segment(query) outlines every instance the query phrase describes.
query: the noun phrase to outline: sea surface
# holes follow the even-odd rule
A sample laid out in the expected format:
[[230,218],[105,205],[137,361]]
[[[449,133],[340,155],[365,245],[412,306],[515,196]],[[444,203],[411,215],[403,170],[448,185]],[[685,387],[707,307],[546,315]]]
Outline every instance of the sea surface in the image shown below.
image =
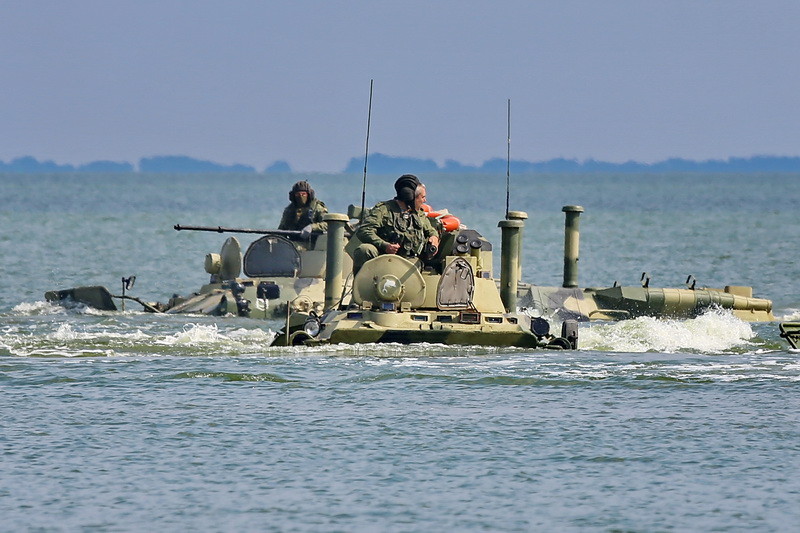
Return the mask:
[[[777,323],[747,324],[718,309],[691,320],[637,320],[580,325],[580,350],[563,352],[442,345],[268,348],[280,323],[247,319],[146,314],[132,301],[121,314],[55,306],[44,301],[45,290],[102,284],[118,295],[123,277],[137,276],[130,294],[151,302],[193,292],[206,282],[204,256],[219,250],[227,234],[174,231],[173,224],[274,229],[293,181],[307,177],[333,213],[361,202],[362,175],[3,175],[0,180],[0,531],[797,531],[800,513],[800,355],[778,337]],[[511,175],[510,209],[527,211],[523,280],[543,285],[559,285],[562,279],[563,205],[583,205],[579,281],[582,286],[636,285],[646,271],[652,286],[682,287],[690,274],[703,286],[752,285],[756,296],[772,299],[777,318],[800,320],[800,174],[717,174],[602,175]],[[506,210],[505,176],[422,175],[433,208],[447,209],[499,247],[498,223]],[[391,197],[394,175],[367,178],[366,205]]]

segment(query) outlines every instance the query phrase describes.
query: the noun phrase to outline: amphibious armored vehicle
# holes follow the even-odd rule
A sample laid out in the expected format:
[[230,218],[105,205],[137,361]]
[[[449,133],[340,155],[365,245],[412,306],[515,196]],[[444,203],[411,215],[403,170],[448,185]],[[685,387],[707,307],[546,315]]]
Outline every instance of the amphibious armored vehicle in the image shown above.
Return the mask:
[[[565,206],[561,209],[565,214],[564,262],[563,283],[561,287],[546,287],[521,282],[518,287],[518,305],[529,310],[536,315],[582,321],[599,320],[603,321],[629,319],[644,316],[671,318],[692,318],[713,307],[730,310],[736,317],[751,322],[774,321],[771,300],[755,298],[751,287],[731,285],[720,288],[699,287],[692,276],[687,277],[686,288],[650,288],[647,274],[642,274],[642,286],[619,286],[615,283],[609,287],[578,288],[579,235],[579,216],[585,210],[580,206]],[[525,213],[511,211],[508,218],[526,219]]]
[[[566,206],[563,287],[544,287],[521,282],[521,231],[527,216],[524,212],[510,211],[507,218],[498,224],[502,228],[501,275],[497,280],[492,277],[491,244],[475,231],[462,228],[444,234],[437,264],[424,266],[397,256],[384,255],[367,262],[354,279],[348,301],[337,279],[326,280],[326,313],[297,313],[290,317],[276,344],[303,344],[385,342],[439,342],[451,344],[491,344],[533,347],[576,347],[578,321],[630,319],[640,316],[691,318],[711,308],[727,309],[740,319],[751,321],[773,321],[771,300],[753,297],[751,287],[729,285],[721,289],[698,287],[690,276],[686,288],[651,288],[645,275],[641,287],[623,287],[579,288],[577,280],[579,252],[579,216],[585,210],[579,206]],[[562,337],[550,336],[548,320],[562,323]],[[328,252],[335,269],[338,251],[328,245]],[[336,217],[345,217],[332,215],[330,226],[335,226]]]
[[272,345],[301,345],[375,343],[436,343],[470,345],[514,346],[531,348],[576,349],[578,337],[577,321],[564,321],[561,337],[551,336],[548,321],[518,311],[516,306],[521,220],[504,220],[499,223],[502,230],[501,273],[499,287],[492,274],[492,244],[475,231],[461,228],[444,233],[436,257],[426,263],[393,255],[382,255],[367,261],[354,277],[349,298],[344,297],[346,290],[342,284],[343,249],[334,243],[340,242],[344,224],[348,219],[344,215],[329,214],[324,217],[328,224],[327,261],[325,283],[325,312],[321,314],[297,312],[290,316],[283,331],[278,334]]
[[[243,255],[237,237],[229,237],[222,246],[220,253],[208,253],[205,258],[205,269],[211,279],[195,293],[186,297],[174,296],[166,303],[148,303],[126,294],[136,277],[123,279],[122,295],[114,295],[103,286],[80,287],[57,291],[50,291],[45,294],[46,300],[58,302],[78,302],[103,310],[117,310],[114,299],[121,299],[123,310],[125,299],[139,302],[148,312],[203,314],[217,316],[237,316],[266,319],[285,318],[287,311],[322,312],[324,296],[323,280],[328,239],[314,235],[309,239],[300,239],[300,232],[275,230],[257,230],[219,227],[183,226],[176,225],[175,230],[184,230],[247,233],[254,233],[263,235],[250,244]],[[347,257],[343,262],[343,272],[349,273],[353,264]],[[343,236],[339,246],[343,248],[345,241]]]

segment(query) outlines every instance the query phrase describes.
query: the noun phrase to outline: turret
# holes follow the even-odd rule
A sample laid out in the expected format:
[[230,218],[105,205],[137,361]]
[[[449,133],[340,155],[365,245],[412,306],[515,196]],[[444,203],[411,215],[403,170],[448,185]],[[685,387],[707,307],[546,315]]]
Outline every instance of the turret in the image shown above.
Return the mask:
[[324,299],[324,310],[332,309],[342,295],[342,269],[344,250],[343,246],[344,234],[344,225],[349,220],[346,215],[335,213],[330,213],[323,216],[323,221],[328,222],[327,235],[327,246]]
[[580,206],[565,206],[561,208],[565,215],[565,233],[564,256],[563,288],[578,288],[579,235],[579,216],[585,209]]
[[514,220],[502,220],[497,224],[501,229],[501,259],[500,296],[507,313],[516,311],[517,287],[519,279],[520,258],[520,233],[525,224],[522,220],[516,219]]

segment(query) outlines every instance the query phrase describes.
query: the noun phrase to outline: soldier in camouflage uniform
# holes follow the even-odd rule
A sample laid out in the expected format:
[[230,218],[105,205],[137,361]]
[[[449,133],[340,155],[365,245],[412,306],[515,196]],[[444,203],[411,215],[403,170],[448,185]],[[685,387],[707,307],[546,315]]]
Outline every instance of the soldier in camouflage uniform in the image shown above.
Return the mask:
[[310,238],[311,233],[321,233],[327,231],[327,223],[322,221],[322,216],[328,212],[324,203],[316,198],[314,191],[307,181],[298,181],[292,188],[289,194],[290,204],[284,209],[278,229],[287,230],[302,231],[301,238]]
[[400,177],[394,185],[397,195],[394,199],[379,203],[373,207],[356,232],[356,236],[362,243],[353,251],[354,275],[365,262],[381,254],[396,254],[402,257],[414,258],[433,255],[432,253],[424,254],[427,243],[431,243],[434,253],[439,244],[439,233],[421,208],[426,199],[426,189],[416,176],[407,174]]

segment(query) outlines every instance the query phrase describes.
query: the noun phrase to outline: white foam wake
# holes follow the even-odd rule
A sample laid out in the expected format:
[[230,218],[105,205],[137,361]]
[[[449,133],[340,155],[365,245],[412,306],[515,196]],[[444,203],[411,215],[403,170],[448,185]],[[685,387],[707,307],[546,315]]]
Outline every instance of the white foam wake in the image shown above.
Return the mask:
[[159,343],[167,345],[192,345],[215,344],[233,344],[240,346],[251,344],[257,344],[261,346],[269,346],[276,334],[270,330],[240,328],[223,334],[216,324],[186,324],[180,332],[157,339]]
[[720,353],[737,347],[749,345],[754,333],[750,324],[735,317],[729,311],[711,310],[696,318],[683,320],[659,319],[644,317],[613,323],[591,324],[580,329],[579,345],[581,349],[637,353],[650,351],[669,353],[684,351],[707,353]]
[[791,322],[800,321],[800,310],[788,309],[785,314],[781,317],[776,317],[780,321],[784,321]]
[[192,355],[262,353],[269,346],[275,335],[271,330],[241,328],[223,332],[215,325],[185,324],[180,331],[149,332],[140,328],[126,328],[117,326],[101,325],[82,326],[69,323],[60,323],[55,329],[43,334],[29,331],[22,331],[19,327],[11,326],[0,329],[0,354],[21,356],[60,357],[79,357],[97,355],[111,356],[118,355],[156,355],[167,354]]

